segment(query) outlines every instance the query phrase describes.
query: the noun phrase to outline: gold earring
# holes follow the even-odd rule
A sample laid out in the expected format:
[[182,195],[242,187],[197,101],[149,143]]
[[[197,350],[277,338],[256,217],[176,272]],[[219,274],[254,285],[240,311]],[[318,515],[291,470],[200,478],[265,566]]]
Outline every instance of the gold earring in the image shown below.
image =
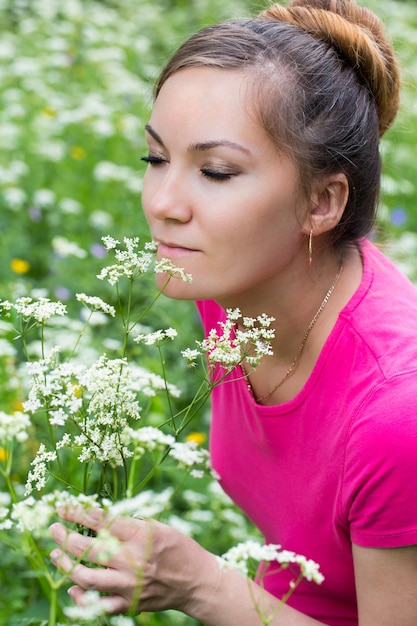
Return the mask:
[[313,245],[312,247],[313,235],[313,229],[311,229],[309,234],[308,249],[308,255],[309,265],[311,268],[312,263]]

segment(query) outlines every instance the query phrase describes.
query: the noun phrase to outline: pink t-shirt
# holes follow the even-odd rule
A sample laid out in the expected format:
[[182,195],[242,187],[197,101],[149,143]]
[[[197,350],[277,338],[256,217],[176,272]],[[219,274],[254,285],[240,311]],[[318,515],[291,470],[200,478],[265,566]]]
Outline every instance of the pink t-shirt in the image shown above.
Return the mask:
[[[290,605],[330,626],[351,626],[358,624],[351,542],[363,547],[386,548],[417,544],[417,290],[369,241],[363,241],[361,245],[364,267],[362,283],[340,315],[305,386],[293,400],[277,406],[260,406],[253,399],[243,379],[221,385],[213,391],[210,445],[213,465],[224,489],[262,532],[267,542],[277,543],[318,562],[326,580],[321,586],[303,581],[289,601]],[[286,592],[295,573],[288,570],[264,577],[265,588],[279,598]],[[207,301],[198,303],[206,332],[224,318],[224,312],[215,302]],[[238,369],[228,379],[239,379],[242,373]]]

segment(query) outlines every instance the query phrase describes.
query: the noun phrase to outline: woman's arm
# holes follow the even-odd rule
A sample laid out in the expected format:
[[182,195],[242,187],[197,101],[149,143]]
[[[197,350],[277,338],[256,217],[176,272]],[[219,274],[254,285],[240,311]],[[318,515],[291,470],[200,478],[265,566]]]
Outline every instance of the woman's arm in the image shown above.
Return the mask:
[[353,552],[358,603],[359,619],[359,626],[413,626],[417,624],[417,545],[398,548],[383,549],[365,548],[353,545]]
[[[276,614],[280,602],[256,584],[232,569],[222,569],[216,556],[207,551],[192,539],[164,524],[154,521],[146,521],[128,518],[118,518],[110,522],[100,510],[86,510],[79,508],[64,510],[62,518],[80,524],[97,532],[106,527],[120,541],[117,551],[109,558],[103,557],[103,546],[93,538],[71,531],[62,524],[54,524],[51,528],[53,537],[63,550],[54,550],[51,555],[53,561],[76,585],[70,589],[70,594],[76,604],[83,605],[85,590],[96,590],[105,594],[100,601],[109,613],[123,613],[132,608],[138,611],[161,611],[169,609],[176,609],[194,618],[207,626],[261,626],[266,623],[272,626],[319,626],[321,623],[284,605],[272,622],[261,619]],[[78,561],[89,561],[89,567]],[[76,557],[75,563],[69,554]],[[95,564],[102,567],[90,567]]]
[[[86,590],[94,589],[106,594],[100,599],[109,613],[123,613],[132,608],[139,611],[159,611],[175,609],[189,615],[207,626],[261,626],[267,623],[271,626],[324,626],[320,622],[284,605],[279,608],[279,601],[256,584],[232,569],[221,569],[217,558],[193,540],[163,523],[125,518],[118,518],[111,522],[98,510],[86,511],[78,508],[64,511],[63,519],[83,525],[95,531],[108,527],[120,543],[115,554],[108,559],[102,557],[94,539],[68,530],[62,523],[51,526],[52,535],[64,551],[55,550],[51,556],[56,565],[68,573],[75,585],[69,592],[76,603],[82,605]],[[417,622],[417,546],[388,549],[362,548],[354,545],[353,550],[359,614],[359,626],[415,626]],[[78,559],[103,566],[97,568],[74,562],[67,553],[74,555]],[[271,621],[263,619],[273,616]]]

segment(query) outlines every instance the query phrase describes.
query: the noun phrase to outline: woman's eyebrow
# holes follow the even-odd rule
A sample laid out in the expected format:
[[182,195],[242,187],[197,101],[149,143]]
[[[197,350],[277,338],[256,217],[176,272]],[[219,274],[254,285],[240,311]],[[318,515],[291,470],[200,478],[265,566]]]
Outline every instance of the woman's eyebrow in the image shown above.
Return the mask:
[[146,124],[145,127],[146,132],[148,132],[154,140],[158,143],[163,147],[165,147],[163,142],[161,138],[155,130],[148,124]]
[[196,151],[205,151],[213,149],[219,147],[225,147],[234,149],[242,152],[248,155],[251,154],[249,150],[240,144],[229,140],[214,140],[203,142],[192,143],[187,150],[191,152]]
[[[229,140],[223,139],[218,140],[214,140],[201,142],[192,143],[188,148],[189,153],[190,152],[207,151],[219,147],[225,147],[234,149],[244,153],[247,155],[251,154],[249,150],[240,144]],[[162,139],[156,131],[148,124],[146,124],[145,129],[154,140],[163,147],[165,147]]]

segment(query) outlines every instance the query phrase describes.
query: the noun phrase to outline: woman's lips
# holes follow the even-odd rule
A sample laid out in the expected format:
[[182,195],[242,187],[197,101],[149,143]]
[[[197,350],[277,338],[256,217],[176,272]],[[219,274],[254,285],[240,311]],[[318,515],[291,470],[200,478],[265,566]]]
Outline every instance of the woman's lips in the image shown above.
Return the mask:
[[158,242],[158,257],[165,257],[170,258],[183,256],[191,254],[197,252],[197,250],[189,248],[173,243],[168,243]]

